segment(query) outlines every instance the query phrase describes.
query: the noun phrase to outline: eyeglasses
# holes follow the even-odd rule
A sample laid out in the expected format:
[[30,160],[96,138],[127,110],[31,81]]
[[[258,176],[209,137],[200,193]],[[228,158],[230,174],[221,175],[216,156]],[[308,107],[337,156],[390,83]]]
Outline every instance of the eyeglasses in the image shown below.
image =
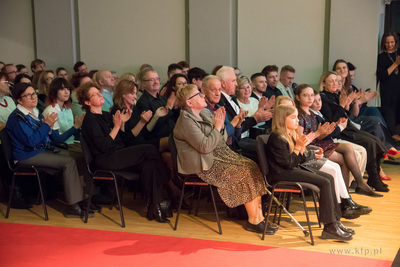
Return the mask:
[[250,85],[246,87],[241,87],[238,89],[243,89],[244,90],[253,88],[250,86]]
[[160,81],[160,78],[158,77],[154,78],[153,78],[146,80],[142,80],[145,82],[151,81],[152,82],[156,81]]
[[189,100],[197,96],[197,95],[202,96],[202,92],[199,91],[199,92],[192,96],[187,99],[188,100]]
[[32,99],[37,97],[37,93],[35,91],[34,93],[23,95],[21,95],[21,98],[26,97],[28,99]]
[[102,96],[103,95],[99,92],[95,93],[88,98],[90,99],[95,96],[98,97]]

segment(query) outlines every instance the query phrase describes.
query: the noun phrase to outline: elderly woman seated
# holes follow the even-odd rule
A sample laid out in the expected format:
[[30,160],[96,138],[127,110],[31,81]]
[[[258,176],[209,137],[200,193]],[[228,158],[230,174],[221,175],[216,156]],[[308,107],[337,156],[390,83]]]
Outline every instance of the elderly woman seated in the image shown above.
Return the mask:
[[38,103],[38,96],[33,87],[27,83],[20,83],[15,85],[12,92],[14,98],[18,103],[17,107],[9,116],[6,127],[11,139],[13,147],[13,156],[20,166],[26,166],[47,167],[43,171],[55,174],[50,169],[56,170],[62,172],[62,177],[66,201],[69,206],[65,215],[67,217],[79,217],[85,215],[80,205],[84,197],[83,183],[83,177],[79,176],[77,166],[75,159],[71,157],[68,150],[54,148],[54,140],[58,138],[58,131],[51,131],[58,120],[58,113],[52,112],[44,116],[40,114],[36,107]]
[[[204,108],[207,106],[203,94],[198,90],[196,85],[191,84],[179,89],[176,94],[181,108],[181,113],[173,132],[178,154],[178,171],[183,174],[196,174],[204,181],[217,187],[219,193],[222,199],[228,207],[234,207],[244,204],[249,217],[245,227],[246,230],[260,233],[264,230],[265,222],[261,207],[261,196],[267,192],[263,178],[256,163],[240,155],[229,149],[225,142],[226,133],[220,131],[224,128],[225,111],[223,107],[217,110],[213,117],[209,110]],[[269,223],[267,234],[274,234],[278,227]]]

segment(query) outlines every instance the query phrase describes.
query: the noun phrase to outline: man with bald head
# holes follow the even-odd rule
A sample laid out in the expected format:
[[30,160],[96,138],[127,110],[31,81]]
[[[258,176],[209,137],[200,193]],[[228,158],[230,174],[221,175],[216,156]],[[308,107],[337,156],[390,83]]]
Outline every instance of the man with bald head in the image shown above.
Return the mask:
[[104,111],[109,111],[110,109],[113,105],[113,90],[116,84],[116,82],[112,75],[110,71],[103,69],[97,72],[95,78],[96,76],[96,81],[100,88],[101,88],[101,92],[103,96],[105,102],[102,107],[103,112]]

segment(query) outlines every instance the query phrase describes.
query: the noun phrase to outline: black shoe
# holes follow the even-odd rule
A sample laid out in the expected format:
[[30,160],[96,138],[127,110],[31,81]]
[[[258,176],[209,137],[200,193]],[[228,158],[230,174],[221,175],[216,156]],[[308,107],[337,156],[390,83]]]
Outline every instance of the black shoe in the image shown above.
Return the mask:
[[279,226],[275,224],[268,222],[267,229],[268,229],[272,230],[276,232],[279,228]]
[[159,204],[151,204],[148,208],[147,215],[147,219],[151,221],[153,219],[161,223],[165,223],[169,222],[169,221],[162,212]]
[[351,235],[355,235],[355,231],[352,229],[348,228],[343,225],[341,221],[338,221],[337,224],[339,228],[343,231],[347,233],[350,233]]
[[97,195],[93,195],[92,198],[91,202],[98,205],[110,205],[112,201],[112,197],[111,197],[107,195],[101,194],[95,194]]
[[355,193],[360,194],[361,194],[373,197],[383,197],[383,195],[378,193],[377,193],[371,189],[372,190],[366,190],[360,187],[357,187],[355,191]]
[[372,208],[371,208],[368,206],[366,206],[360,205],[353,201],[350,196],[350,198],[345,199],[341,199],[341,207],[342,213],[347,210],[355,210],[359,212],[361,216],[369,213],[372,212]]
[[[63,215],[67,218],[81,218],[85,216],[84,208],[83,210],[78,203],[76,203],[74,204],[69,206],[65,214]],[[90,218],[94,216],[94,212],[93,211],[89,211],[88,217]]]
[[169,218],[173,217],[172,204],[170,200],[165,200],[160,203],[160,205],[161,211],[163,215],[167,218]]
[[340,229],[336,222],[334,223],[325,224],[324,227],[321,237],[321,239],[335,239],[341,241],[348,241],[353,239],[351,234],[349,233],[347,233]]
[[[96,204],[92,202],[90,204],[89,210],[93,212],[97,212],[100,213],[102,209],[102,207],[101,207]],[[79,203],[81,207],[81,209],[85,210],[87,208],[87,204],[88,200],[86,200],[88,199],[84,200]]]
[[379,179],[379,180],[372,182],[373,181],[368,181],[367,183],[370,187],[375,189],[375,191],[384,192],[389,192],[389,188],[382,182],[380,178]]
[[345,208],[347,209],[342,210],[342,218],[349,219],[355,219],[361,216],[361,212],[358,210],[351,209],[350,207]]
[[[263,234],[265,227],[265,220],[263,220],[263,221],[256,225],[254,224],[252,224],[248,221],[246,221],[245,230],[249,231]],[[272,230],[267,228],[266,231],[266,235],[271,235],[275,234],[275,231]]]

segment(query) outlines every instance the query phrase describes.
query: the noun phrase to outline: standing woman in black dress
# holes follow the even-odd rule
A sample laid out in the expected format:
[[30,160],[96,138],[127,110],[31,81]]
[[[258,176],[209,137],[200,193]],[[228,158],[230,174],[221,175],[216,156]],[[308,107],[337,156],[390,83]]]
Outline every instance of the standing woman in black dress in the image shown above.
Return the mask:
[[400,75],[399,71],[400,59],[400,53],[398,52],[399,40],[397,33],[393,32],[387,32],[382,36],[381,45],[381,49],[382,53],[378,55],[377,66],[377,76],[380,83],[381,106],[382,112],[390,132],[395,138],[400,137],[395,126],[400,123],[400,114],[399,116],[400,108]]

